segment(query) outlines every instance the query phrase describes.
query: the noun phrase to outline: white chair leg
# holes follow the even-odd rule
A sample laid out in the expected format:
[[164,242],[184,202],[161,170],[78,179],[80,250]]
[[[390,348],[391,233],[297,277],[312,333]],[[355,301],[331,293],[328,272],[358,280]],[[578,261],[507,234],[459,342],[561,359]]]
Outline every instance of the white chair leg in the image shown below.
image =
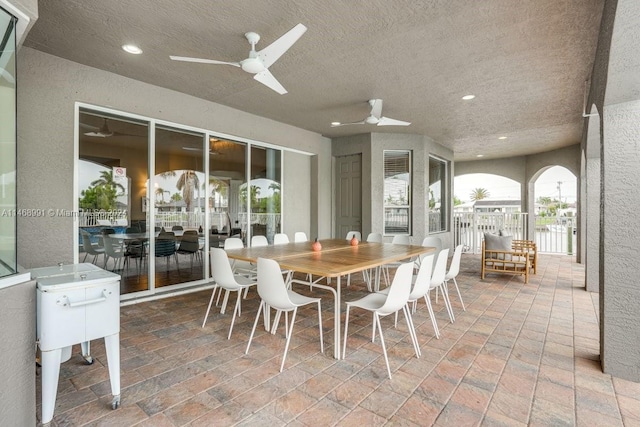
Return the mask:
[[445,306],[447,309],[450,319],[451,323],[455,322],[455,318],[450,301],[450,300],[448,296],[448,292],[446,292],[443,288],[442,292],[443,296],[444,303],[445,301]]
[[322,322],[321,309],[321,302],[322,301],[318,300],[318,315],[319,331],[321,348],[321,352],[324,353],[323,336]]
[[463,311],[466,311],[466,308],[460,293],[459,288],[457,284],[456,278],[454,276],[453,281],[454,285],[463,309]]
[[212,293],[208,306],[203,322],[202,327],[204,327],[206,323],[215,295],[218,288],[217,284],[213,289],[212,292]]
[[346,348],[348,333],[348,325],[349,317],[350,307],[348,304],[346,309],[345,324],[344,336],[343,351],[343,360],[346,356]]
[[230,292],[227,288],[225,291],[225,293],[221,307],[220,313],[223,314],[225,313],[227,304],[228,302]]
[[437,325],[437,323],[430,299],[428,295],[425,295],[424,297],[432,324],[437,339],[441,338],[440,337],[439,329]]
[[238,295],[235,307],[233,314],[231,323],[228,336],[228,340],[229,340],[232,333],[233,328],[235,320],[236,314],[238,311],[240,304],[242,289],[238,290]]
[[412,323],[412,318],[409,312],[408,304],[402,308],[407,323],[411,339],[416,353],[416,357],[419,358],[421,354],[421,351],[419,345],[418,340],[413,322]]
[[295,319],[297,312],[297,306],[293,311],[292,319],[291,323],[290,328],[287,329],[287,335],[285,348],[281,365],[280,370],[280,372],[282,372],[286,358],[292,334],[293,326],[294,328]]
[[264,301],[261,301],[253,326],[248,343],[245,353],[246,354],[248,354],[249,350],[255,331],[258,321],[260,317],[261,310],[263,309],[264,305]]
[[377,328],[378,327],[380,338],[381,343],[386,364],[389,377],[390,380],[391,378],[391,373],[385,344],[380,323],[379,317],[377,313],[374,313],[374,322],[378,324]]

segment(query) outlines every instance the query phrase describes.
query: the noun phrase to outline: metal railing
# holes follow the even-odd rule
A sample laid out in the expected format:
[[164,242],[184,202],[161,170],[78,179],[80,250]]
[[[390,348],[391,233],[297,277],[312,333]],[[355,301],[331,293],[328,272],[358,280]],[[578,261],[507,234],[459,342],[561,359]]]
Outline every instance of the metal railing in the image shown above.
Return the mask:
[[494,212],[490,213],[470,212],[456,212],[454,215],[453,227],[454,233],[454,242],[456,246],[462,244],[466,252],[480,253],[484,233],[497,233],[502,231],[510,235],[515,239],[524,239],[528,237],[527,228],[527,213],[508,213]]
[[544,253],[571,254],[575,253],[576,224],[575,217],[535,217],[535,229],[528,232],[528,213],[513,213],[455,212],[453,228],[455,245],[463,244],[465,252],[480,253],[483,236],[485,232],[494,233],[502,231],[516,239],[528,239],[536,242],[538,252]]

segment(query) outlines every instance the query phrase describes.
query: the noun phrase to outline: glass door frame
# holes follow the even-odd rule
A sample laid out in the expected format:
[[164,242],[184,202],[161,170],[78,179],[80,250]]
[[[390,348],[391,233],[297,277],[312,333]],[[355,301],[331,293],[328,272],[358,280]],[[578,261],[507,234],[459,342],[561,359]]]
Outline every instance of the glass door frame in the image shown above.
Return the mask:
[[[176,129],[203,134],[203,154],[208,151],[207,141],[211,138],[226,139],[235,142],[246,144],[245,167],[245,181],[250,183],[251,173],[251,146],[278,150],[280,154],[281,176],[281,204],[284,205],[285,196],[284,189],[284,152],[289,151],[305,154],[311,154],[302,151],[279,146],[254,140],[163,120],[156,119],[137,114],[77,101],[74,106],[74,144],[73,179],[73,212],[79,212],[79,171],[80,109],[118,116],[148,123],[148,154],[147,165],[149,177],[149,189],[155,188],[156,134],[156,126],[164,126]],[[155,262],[148,262],[149,285],[148,289],[121,295],[121,302],[133,300],[161,298],[186,292],[211,288],[209,256],[210,220],[210,207],[205,203],[205,237],[203,258],[204,268],[204,279],[156,288],[155,283]],[[79,262],[79,224],[78,217],[74,215],[73,254],[75,262]],[[210,156],[203,155],[204,160],[203,164],[205,177],[205,194],[209,194],[210,190],[209,178],[210,170]],[[150,204],[147,228],[153,229],[156,215]],[[155,240],[155,234],[150,234],[149,246],[154,248]],[[246,211],[251,213],[251,201],[248,196],[246,203]],[[284,213],[281,208],[281,226],[284,227]],[[251,239],[249,228],[245,239]]]

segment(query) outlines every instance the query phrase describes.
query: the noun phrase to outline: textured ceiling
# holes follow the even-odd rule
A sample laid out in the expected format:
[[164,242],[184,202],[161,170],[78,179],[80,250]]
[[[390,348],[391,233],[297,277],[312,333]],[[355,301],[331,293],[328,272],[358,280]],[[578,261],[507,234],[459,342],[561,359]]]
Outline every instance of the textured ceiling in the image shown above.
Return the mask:
[[[95,0],[48,0],[39,2],[39,18],[23,44],[70,60],[191,95],[333,137],[372,132],[399,132],[425,135],[454,150],[456,160],[503,157],[541,152],[578,143],[581,138],[584,87],[592,68],[604,0],[446,0],[424,1],[396,0],[341,1],[333,0],[198,1],[138,0],[134,2]],[[259,51],[298,23],[308,26],[307,33],[269,69],[289,93],[281,96],[252,79],[250,75],[235,67],[170,61],[169,55],[190,56],[236,62],[247,57],[250,47],[243,35],[250,30],[260,34]],[[368,98],[383,98],[383,116],[413,122],[409,127],[379,127],[365,125],[331,128],[331,121],[362,121],[369,113]],[[120,48],[124,43],[135,43],[145,51],[141,56],[127,54]],[[477,95],[471,102],[460,99],[467,94]]]

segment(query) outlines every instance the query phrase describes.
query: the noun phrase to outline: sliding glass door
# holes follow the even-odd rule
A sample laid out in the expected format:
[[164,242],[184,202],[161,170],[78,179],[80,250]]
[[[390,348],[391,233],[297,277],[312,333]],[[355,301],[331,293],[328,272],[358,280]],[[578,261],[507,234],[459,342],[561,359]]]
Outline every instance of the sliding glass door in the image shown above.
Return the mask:
[[16,100],[15,27],[17,19],[7,12],[0,8],[0,278],[17,273],[16,222],[18,213],[16,208]]
[[93,262],[101,267],[118,272],[121,276],[121,292],[125,299],[207,283],[209,274],[208,252],[210,247],[223,247],[226,239],[232,236],[241,237],[246,245],[252,234],[266,235],[271,242],[274,234],[281,231],[281,151],[247,142],[236,141],[205,131],[94,107],[78,106],[78,161],[77,172],[79,262]]

